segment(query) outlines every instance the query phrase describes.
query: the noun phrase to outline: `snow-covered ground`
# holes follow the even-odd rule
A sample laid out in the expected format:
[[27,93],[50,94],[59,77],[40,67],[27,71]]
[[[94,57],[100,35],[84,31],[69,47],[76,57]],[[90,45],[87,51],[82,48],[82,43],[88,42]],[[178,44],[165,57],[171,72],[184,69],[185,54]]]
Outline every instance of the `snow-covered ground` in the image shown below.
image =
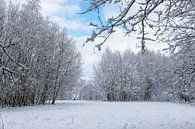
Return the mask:
[[193,106],[182,104],[165,103],[155,102],[100,102],[78,101],[65,101],[52,105],[45,105],[25,107],[20,108],[0,109],[1,113],[1,117],[3,121],[4,125],[4,129],[195,129],[195,106]]

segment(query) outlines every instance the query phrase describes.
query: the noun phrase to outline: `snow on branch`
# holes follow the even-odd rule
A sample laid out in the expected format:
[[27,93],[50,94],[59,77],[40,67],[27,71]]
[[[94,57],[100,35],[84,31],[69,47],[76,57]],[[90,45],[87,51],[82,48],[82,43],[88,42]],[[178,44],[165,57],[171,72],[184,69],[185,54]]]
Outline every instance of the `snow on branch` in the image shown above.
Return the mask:
[[[137,39],[141,39],[141,47],[143,53],[145,50],[145,42],[148,40],[153,41],[160,40],[162,39],[162,35],[168,31],[172,28],[176,27],[176,29],[185,28],[187,28],[187,26],[182,26],[181,24],[176,26],[173,24],[178,18],[185,19],[190,16],[194,16],[190,13],[192,13],[194,9],[194,4],[195,2],[191,0],[178,0],[174,1],[166,0],[146,0],[141,2],[138,0],[130,0],[126,1],[118,0],[88,0],[88,1],[90,5],[86,10],[79,14],[86,14],[95,10],[98,14],[99,23],[90,23],[90,26],[94,27],[95,29],[91,35],[92,36],[88,37],[85,43],[94,42],[96,38],[102,38],[102,42],[101,42],[94,46],[96,46],[101,51],[100,47],[107,41],[108,37],[112,35],[116,30],[116,28],[121,27],[125,30],[126,34],[129,34],[135,31],[140,32],[141,37]],[[106,6],[114,6],[112,5],[116,5],[118,6],[120,10],[116,16],[113,16],[107,19],[103,22],[101,19],[99,10],[105,7]],[[150,36],[146,37],[149,28],[153,30],[154,30],[154,39]],[[189,29],[193,29],[195,27],[190,26]]]

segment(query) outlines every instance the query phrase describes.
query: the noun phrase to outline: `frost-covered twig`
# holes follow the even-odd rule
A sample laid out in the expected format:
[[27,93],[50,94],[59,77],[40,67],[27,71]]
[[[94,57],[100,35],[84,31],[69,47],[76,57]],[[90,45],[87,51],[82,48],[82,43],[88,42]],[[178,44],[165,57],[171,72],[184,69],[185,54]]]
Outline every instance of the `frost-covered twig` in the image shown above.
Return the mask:
[[[141,37],[137,39],[141,39],[141,49],[143,53],[146,48],[145,42],[148,40],[153,41],[158,41],[156,40],[162,41],[167,43],[178,38],[174,35],[170,35],[170,30],[174,31],[183,29],[187,28],[191,29],[195,28],[190,24],[190,27],[186,24],[177,24],[178,19],[184,23],[189,17],[193,17],[193,12],[195,7],[194,5],[194,1],[188,0],[177,0],[173,1],[167,0],[147,0],[141,2],[137,0],[122,1],[112,0],[88,0],[90,6],[84,11],[80,14],[85,14],[93,11],[97,11],[98,15],[99,23],[90,23],[91,26],[95,27],[95,31],[87,39],[85,43],[94,42],[96,38],[100,37],[104,39],[95,46],[99,48],[106,42],[108,38],[116,29],[122,27],[125,31],[127,35],[137,30]],[[105,4],[107,6],[118,5],[120,10],[116,16],[112,16],[102,21],[100,17],[100,9],[104,8]],[[154,40],[150,35],[147,37],[149,29],[154,31]],[[163,37],[161,35],[168,35],[165,41]],[[176,45],[171,45],[171,47],[179,46],[182,44],[174,44]],[[183,33],[178,33],[179,36]]]

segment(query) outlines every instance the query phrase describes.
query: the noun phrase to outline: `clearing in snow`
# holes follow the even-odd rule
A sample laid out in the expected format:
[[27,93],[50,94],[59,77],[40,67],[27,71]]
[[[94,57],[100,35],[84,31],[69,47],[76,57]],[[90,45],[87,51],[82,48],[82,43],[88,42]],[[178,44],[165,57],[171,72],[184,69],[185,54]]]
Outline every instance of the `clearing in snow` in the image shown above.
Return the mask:
[[195,106],[183,104],[164,103],[158,102],[102,102],[80,101],[61,101],[54,105],[30,106],[29,107],[1,109],[1,118],[3,122],[4,129],[195,129]]

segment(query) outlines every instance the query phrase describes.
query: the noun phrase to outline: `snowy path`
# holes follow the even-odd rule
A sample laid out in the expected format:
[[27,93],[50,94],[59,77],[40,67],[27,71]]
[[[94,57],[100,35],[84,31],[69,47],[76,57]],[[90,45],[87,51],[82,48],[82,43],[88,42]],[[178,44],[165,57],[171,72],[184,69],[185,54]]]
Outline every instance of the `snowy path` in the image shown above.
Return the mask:
[[130,102],[126,103],[118,102],[98,102],[76,101],[67,101],[54,105],[50,105],[29,107],[5,109],[1,109],[1,116],[4,122],[5,129],[195,129],[195,106],[186,105],[178,104],[165,103],[151,102]]

